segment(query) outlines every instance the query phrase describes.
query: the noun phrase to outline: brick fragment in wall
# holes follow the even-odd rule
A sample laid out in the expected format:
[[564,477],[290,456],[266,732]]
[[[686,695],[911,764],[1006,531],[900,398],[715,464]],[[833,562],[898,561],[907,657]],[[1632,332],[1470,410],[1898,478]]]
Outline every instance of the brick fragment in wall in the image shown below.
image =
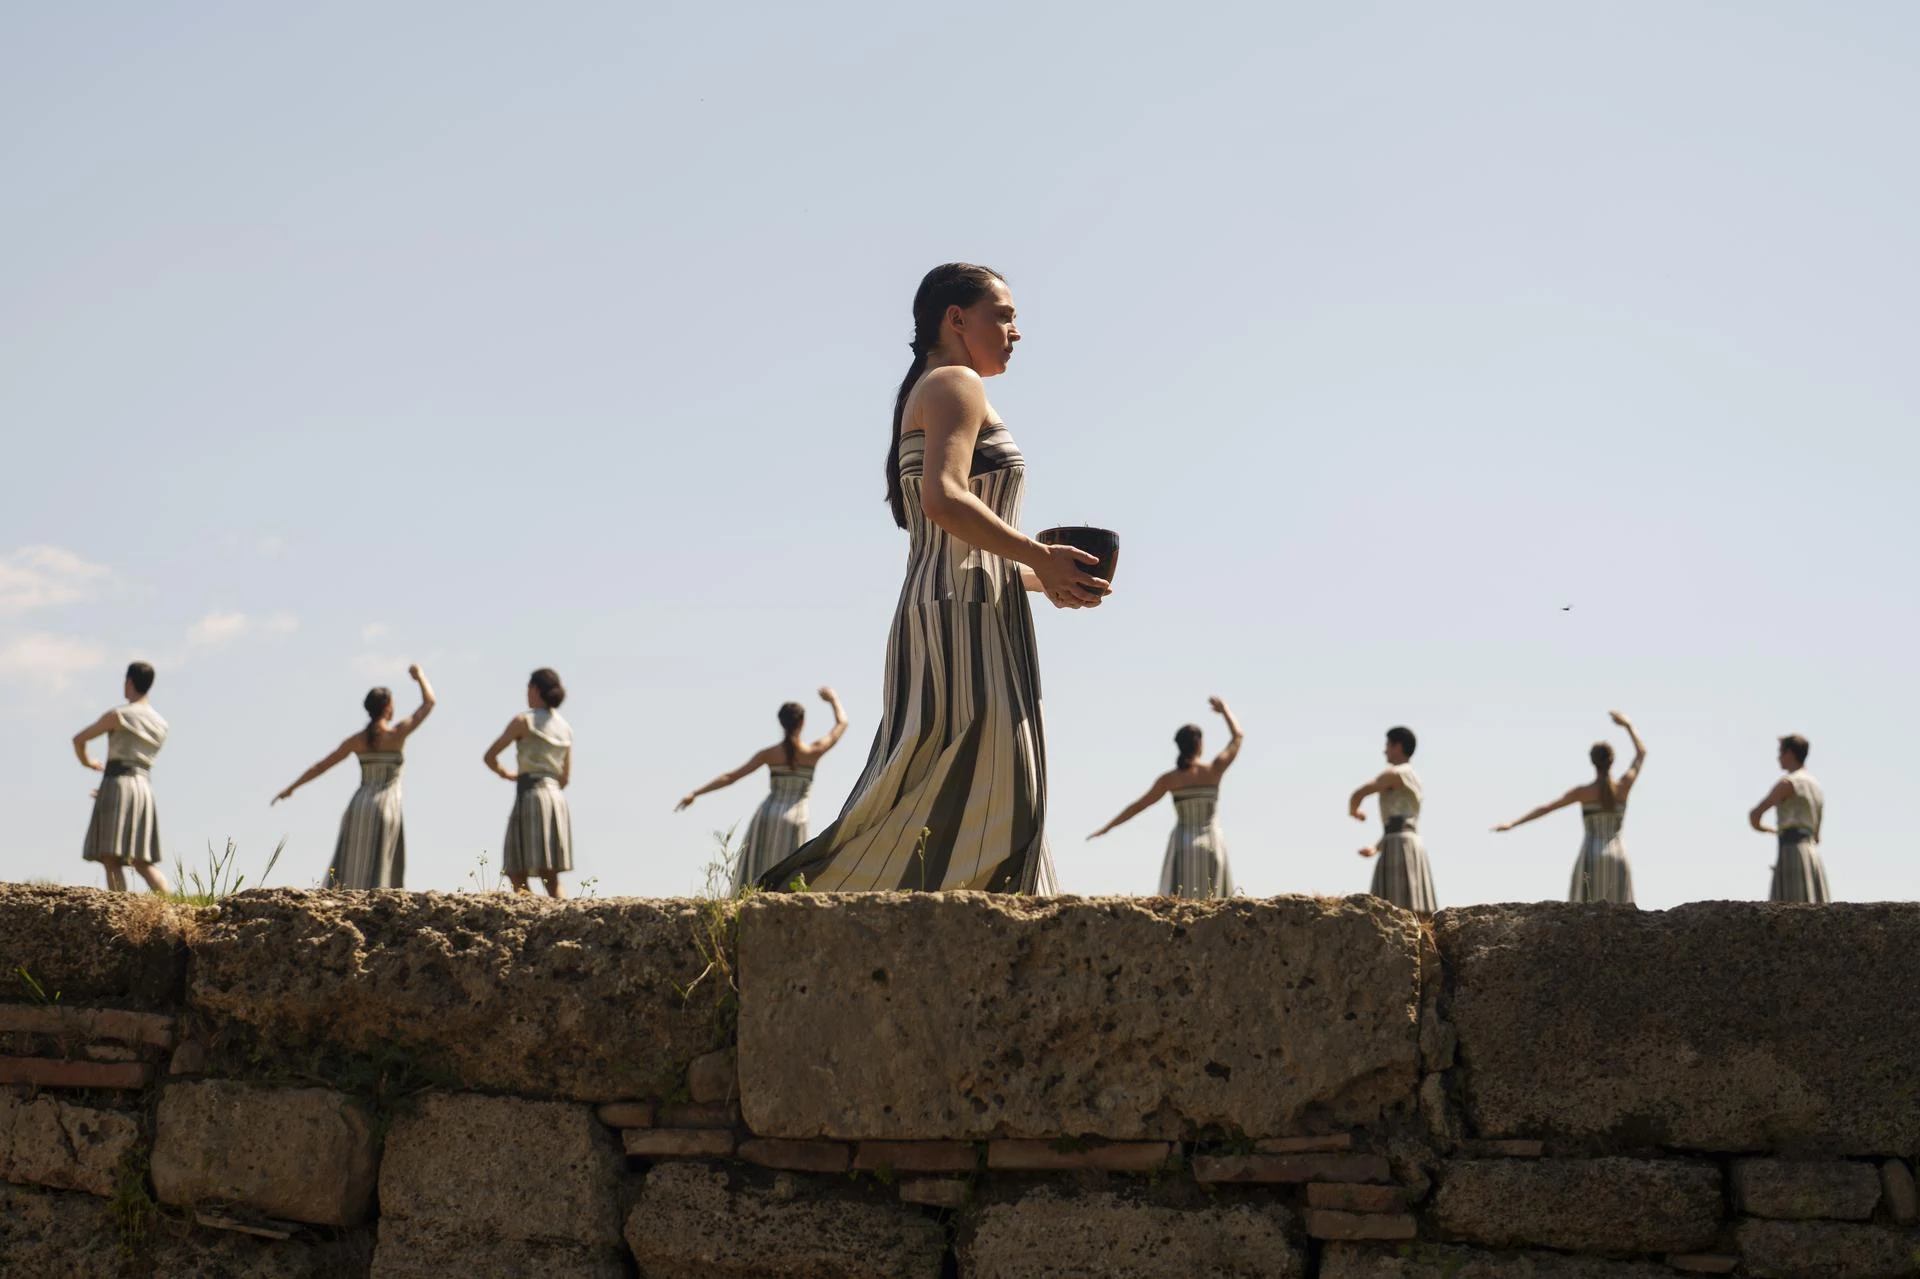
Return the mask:
[[850,1167],[852,1149],[846,1144],[827,1141],[795,1141],[779,1139],[750,1138],[739,1143],[738,1156],[747,1162],[767,1168],[816,1173],[845,1173]]
[[1114,1172],[1151,1172],[1165,1167],[1173,1157],[1174,1145],[1167,1142],[1130,1142],[1089,1145],[1031,1140],[996,1140],[988,1142],[987,1165],[990,1169],[1010,1171],[1062,1171],[1087,1169]]
[[1407,1205],[1407,1194],[1401,1187],[1389,1185],[1330,1183],[1318,1182],[1306,1185],[1308,1207],[1343,1211],[1384,1213],[1405,1211]]
[[739,1104],[732,1102],[691,1103],[662,1103],[655,1108],[653,1120],[655,1126],[666,1128],[733,1128],[740,1122]]
[[177,1020],[170,1015],[116,1009],[27,1004],[0,1004],[0,1034],[14,1033],[43,1035],[67,1041],[107,1041],[130,1046],[147,1046],[164,1049],[173,1045]]
[[1350,1151],[1353,1147],[1353,1136],[1350,1132],[1323,1135],[1291,1136],[1261,1138],[1254,1143],[1255,1153],[1271,1154],[1336,1153]]
[[1220,1203],[1201,1208],[1172,1207],[1114,1193],[1069,1194],[1044,1186],[1015,1201],[985,1205],[969,1214],[958,1245],[961,1274],[971,1279],[1190,1279],[1201,1274],[1211,1279],[1296,1279],[1306,1274],[1306,1254],[1295,1219],[1289,1209],[1269,1203]]
[[1673,1279],[1674,1271],[1659,1263],[1540,1251],[1493,1251],[1427,1242],[1372,1243],[1330,1242],[1324,1247],[1318,1279]]
[[963,1208],[968,1201],[970,1191],[967,1181],[954,1178],[912,1178],[899,1182],[899,1197],[904,1202],[952,1210]]
[[0,1057],[0,1085],[13,1084],[45,1088],[99,1089],[135,1091],[145,1088],[151,1076],[151,1067],[144,1063],[113,1063],[39,1057]]
[[897,1172],[971,1172],[979,1166],[980,1149],[972,1143],[949,1141],[863,1141],[858,1144],[853,1165],[856,1170],[890,1169]]
[[1692,1251],[1710,1246],[1719,1233],[1723,1204],[1720,1168],[1702,1161],[1607,1158],[1587,1159],[1454,1159],[1444,1164],[1430,1210],[1435,1224],[1449,1237],[1497,1247],[1534,1246],[1580,1252],[1656,1253]]
[[1745,1215],[1781,1219],[1821,1219],[1863,1221],[1871,1219],[1880,1200],[1882,1179],[1879,1167],[1872,1163],[1841,1160],[1797,1160],[1773,1158],[1736,1158],[1730,1167],[1734,1207]]
[[623,1150],[627,1155],[652,1158],[713,1158],[730,1156],[735,1150],[735,1136],[729,1129],[625,1129],[621,1134]]
[[640,1128],[652,1126],[655,1118],[655,1103],[645,1100],[604,1102],[596,1108],[596,1116],[604,1123],[615,1128]]

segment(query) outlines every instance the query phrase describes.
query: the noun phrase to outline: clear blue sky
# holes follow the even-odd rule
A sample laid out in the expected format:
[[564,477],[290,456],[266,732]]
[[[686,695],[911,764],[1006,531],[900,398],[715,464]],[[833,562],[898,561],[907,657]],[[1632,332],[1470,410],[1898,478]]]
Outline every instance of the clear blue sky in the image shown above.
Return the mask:
[[540,663],[571,685],[578,870],[605,894],[670,894],[699,886],[712,830],[745,818],[765,788],[756,778],[673,815],[676,796],[776,739],[775,706],[834,683],[856,722],[816,785],[815,828],[835,814],[866,753],[904,545],[883,508],[879,469],[920,273],[954,257],[991,263],[1011,280],[1026,341],[992,396],[1030,460],[1029,529],[1083,520],[1120,529],[1124,553],[1109,607],[1040,617],[1056,860],[1070,892],[1151,892],[1172,814],[1164,806],[1094,845],[1082,840],[1173,760],[1172,731],[1224,694],[1250,733],[1221,805],[1237,879],[1250,893],[1359,891],[1368,879],[1344,796],[1377,768],[1383,729],[1413,725],[1442,903],[1564,897],[1579,825],[1565,813],[1499,838],[1487,829],[1581,780],[1612,705],[1635,715],[1653,750],[1626,827],[1642,904],[1765,895],[1773,848],[1743,818],[1774,778],[1773,737],[1804,731],[1829,794],[1828,871],[1841,899],[1920,898],[1910,829],[1920,325],[1919,10],[1905,4],[1273,5],[675,6],[15,4],[0,14],[0,400],[9,482],[0,513],[0,877],[99,882],[79,857],[90,784],[66,738],[116,699],[122,662],[149,656],[173,735],[155,773],[165,841],[176,854],[235,837],[251,871],[288,835],[276,883],[317,881],[354,780],[344,768],[270,811],[268,798],[358,724],[363,691],[425,662],[443,703],[408,752],[409,886],[455,889],[498,847],[512,792],[479,764]]

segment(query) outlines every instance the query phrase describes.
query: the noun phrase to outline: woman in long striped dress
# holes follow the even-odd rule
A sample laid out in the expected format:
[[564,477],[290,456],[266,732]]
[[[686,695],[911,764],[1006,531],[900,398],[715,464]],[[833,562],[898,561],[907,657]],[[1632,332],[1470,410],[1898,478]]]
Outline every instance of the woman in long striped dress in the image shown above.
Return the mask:
[[1027,591],[1041,591],[1059,608],[1097,607],[1109,585],[1082,569],[1096,558],[1069,546],[1040,544],[1017,529],[1026,476],[1025,460],[986,395],[984,379],[1005,372],[1019,337],[1013,300],[1002,277],[985,267],[950,263],[927,273],[914,297],[913,361],[899,389],[885,466],[893,520],[910,535],[906,577],[889,637],[882,718],[865,769],[837,821],[760,878],[761,886],[780,890],[800,881],[819,890],[973,889],[1030,893],[1055,891],[1045,834],[1046,786],[1038,662]]
[[423,670],[416,664],[408,669],[419,688],[422,703],[407,719],[393,723],[393,694],[383,686],[371,690],[362,702],[369,719],[365,729],[349,737],[277,796],[273,803],[290,798],[296,790],[351,756],[358,756],[362,783],[348,803],[324,886],[333,889],[375,889],[404,887],[405,845],[400,783],[405,743],[435,707],[435,697]]
[[1582,847],[1571,877],[1569,900],[1575,902],[1603,901],[1634,905],[1633,880],[1621,836],[1626,803],[1646,758],[1646,746],[1635,728],[1621,712],[1611,712],[1613,722],[1627,731],[1635,749],[1635,759],[1616,781],[1611,775],[1615,754],[1610,743],[1598,742],[1590,749],[1589,759],[1596,773],[1594,781],[1572,788],[1559,798],[1537,808],[1517,820],[1494,827],[1498,834],[1577,802],[1581,807],[1584,829]]
[[745,764],[720,776],[682,797],[675,812],[689,807],[698,796],[729,786],[765,765],[770,775],[770,792],[755,811],[739,850],[726,870],[734,895],[756,882],[767,870],[793,853],[808,839],[810,786],[819,760],[839,742],[848,725],[847,715],[834,690],[823,686],[818,694],[833,710],[835,722],[826,735],[809,744],[800,739],[805,722],[805,708],[795,701],[782,704],[776,715],[782,731],[781,741],[756,753]]
[[1231,738],[1211,762],[1200,762],[1204,734],[1198,725],[1188,724],[1177,730],[1174,739],[1178,752],[1176,767],[1158,777],[1149,790],[1088,839],[1098,838],[1157,803],[1162,796],[1171,796],[1176,810],[1176,825],[1169,837],[1159,881],[1159,895],[1202,899],[1233,896],[1234,888],[1226,845],[1216,817],[1220,780],[1237,757],[1244,740],[1241,728],[1222,698],[1210,697],[1210,706],[1225,719]]
[[[1805,736],[1790,735],[1780,738],[1778,761],[1785,772],[1765,798],[1750,812],[1750,824],[1755,830],[1777,836],[1777,854],[1769,896],[1769,901],[1826,903],[1831,900],[1819,843],[1824,815],[1824,791],[1805,766],[1810,747]],[[1766,826],[1763,818],[1769,809],[1776,811],[1777,829]]]
[[[550,667],[533,671],[526,689],[528,711],[515,716],[483,756],[486,767],[516,785],[516,795],[502,847],[502,869],[517,893],[527,893],[529,875],[538,875],[550,898],[563,898],[559,875],[573,870],[570,813],[564,789],[569,785],[573,738],[570,726],[558,711],[567,694],[561,679]],[[515,746],[517,770],[510,772],[499,765],[499,757],[510,743]]]
[[[103,864],[109,890],[126,892],[125,866],[131,865],[154,893],[166,894],[169,885],[159,867],[162,857],[156,807],[149,779],[150,766],[167,738],[167,723],[146,699],[156,676],[151,664],[136,661],[127,668],[123,683],[124,704],[108,711],[73,737],[73,746],[82,765],[104,775],[97,791],[83,850],[83,859]],[[88,754],[87,743],[101,735],[109,738],[105,763],[95,763]]]
[[1384,751],[1388,766],[1381,774],[1355,791],[1350,798],[1350,817],[1364,823],[1363,802],[1368,795],[1377,795],[1382,821],[1382,836],[1376,844],[1358,850],[1362,858],[1377,858],[1369,893],[1418,914],[1430,915],[1438,909],[1427,853],[1418,828],[1424,792],[1422,782],[1409,763],[1418,746],[1415,734],[1403,725],[1388,729]]

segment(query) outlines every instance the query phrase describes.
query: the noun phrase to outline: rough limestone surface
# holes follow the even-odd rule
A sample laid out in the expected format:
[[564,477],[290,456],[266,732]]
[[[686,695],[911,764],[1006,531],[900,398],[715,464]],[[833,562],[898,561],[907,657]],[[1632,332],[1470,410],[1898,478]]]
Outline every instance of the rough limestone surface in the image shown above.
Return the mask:
[[383,1248],[387,1223],[399,1218],[444,1228],[445,1233],[465,1232],[469,1243],[488,1237],[592,1245],[617,1244],[621,1236],[618,1193],[624,1164],[612,1136],[587,1105],[456,1093],[431,1093],[394,1118],[378,1173]]
[[794,1182],[783,1192],[731,1184],[727,1173],[706,1164],[658,1164],[649,1174],[626,1224],[626,1239],[643,1275],[671,1276],[675,1279],[938,1279],[947,1243],[938,1222],[910,1204],[853,1197],[847,1191],[806,1193]]
[[1735,1209],[1751,1216],[1784,1219],[1870,1220],[1881,1198],[1881,1176],[1878,1164],[1835,1160],[1742,1159],[1733,1163],[1732,1178]]
[[119,1273],[118,1236],[107,1201],[89,1194],[31,1189],[0,1182],[0,1276],[40,1279],[47,1277],[113,1276]]
[[1702,1249],[1716,1238],[1723,1209],[1720,1171],[1715,1164],[1608,1157],[1591,1159],[1465,1159],[1449,1161],[1442,1169],[1432,1205],[1432,1218],[1446,1236],[1498,1247],[1534,1246],[1585,1252],[1681,1252]]
[[38,997],[19,972],[24,969],[50,1000],[57,995],[64,1005],[94,1002],[125,1008],[156,1009],[178,1006],[184,996],[187,962],[184,928],[197,913],[144,894],[111,893],[103,890],[0,884],[0,999],[27,1002]]
[[1920,904],[1837,904],[1814,906],[1712,901],[1663,911],[1554,903],[1443,910],[1434,921],[1448,985],[1441,1004],[1459,1036],[1458,1056],[1470,1126],[1481,1137],[1563,1136],[1717,1151],[1904,1155],[1920,1149],[1920,1090],[1912,1086],[1913,1046],[1920,1038]]
[[230,1232],[200,1229],[181,1239],[169,1231],[159,1236],[152,1247],[152,1274],[158,1279],[358,1279],[366,1273],[367,1239],[357,1235],[334,1240],[291,1239],[269,1240]]
[[1334,1243],[1326,1249],[1318,1274],[1320,1279],[1673,1279],[1674,1270],[1654,1263],[1545,1252],[1497,1252],[1427,1243],[1417,1243],[1387,1247]]
[[71,1104],[47,1093],[27,1098],[0,1091],[0,1180],[112,1196],[122,1159],[140,1144],[140,1122],[134,1114]]
[[1748,1219],[1740,1223],[1737,1233],[1738,1249],[1744,1261],[1744,1273],[1759,1279],[1878,1279],[1883,1276],[1909,1276],[1920,1273],[1920,1230],[1858,1223]]
[[172,1083],[163,1090],[156,1114],[151,1173],[156,1195],[162,1203],[185,1206],[208,1202],[245,1204],[272,1217],[332,1226],[355,1226],[366,1220],[372,1208],[379,1151],[374,1122],[366,1107],[341,1092],[317,1087],[286,1087],[224,1080]]
[[1075,1279],[1096,1274],[1104,1279],[1186,1279],[1197,1274],[1219,1279],[1285,1279],[1306,1274],[1306,1255],[1290,1210],[1276,1205],[1246,1203],[1222,1204],[1199,1209],[1161,1206],[1112,1194],[1063,1195],[1043,1188],[1011,1203],[992,1204],[978,1211],[960,1248],[962,1273],[973,1279]]
[[691,1059],[712,1048],[721,1022],[716,1009],[725,983],[707,970],[705,916],[698,902],[636,900],[561,902],[503,894],[335,893],[273,889],[229,898],[195,949],[190,999],[201,1011],[251,1027],[262,1046],[307,1071],[315,1053],[369,1053],[403,1045],[425,1073],[462,1087],[591,1101],[670,1095]]
[[742,1109],[756,1134],[787,1137],[942,1138],[1101,1136],[1117,1139],[1178,1139],[1189,1127],[1215,1125],[1256,1137],[1304,1131],[1309,1115],[1320,1125],[1365,1124],[1413,1106],[1418,1072],[1418,922],[1374,897],[1239,899],[1204,903],[1135,898],[1031,898],[956,892],[932,894],[768,894],[747,902],[741,914],[739,1039]]
[[621,1247],[599,1244],[506,1238],[439,1223],[384,1217],[380,1223],[370,1271],[371,1279],[550,1279],[627,1279],[631,1272]]

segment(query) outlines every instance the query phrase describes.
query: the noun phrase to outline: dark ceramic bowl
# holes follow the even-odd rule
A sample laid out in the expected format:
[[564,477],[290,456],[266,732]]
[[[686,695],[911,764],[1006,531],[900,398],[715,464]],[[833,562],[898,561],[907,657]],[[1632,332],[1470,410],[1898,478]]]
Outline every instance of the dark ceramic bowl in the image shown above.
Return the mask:
[[1035,539],[1043,545],[1066,544],[1096,556],[1099,562],[1091,566],[1081,566],[1089,575],[1111,582],[1116,567],[1119,550],[1119,539],[1117,533],[1107,529],[1084,526],[1065,526],[1042,530]]

